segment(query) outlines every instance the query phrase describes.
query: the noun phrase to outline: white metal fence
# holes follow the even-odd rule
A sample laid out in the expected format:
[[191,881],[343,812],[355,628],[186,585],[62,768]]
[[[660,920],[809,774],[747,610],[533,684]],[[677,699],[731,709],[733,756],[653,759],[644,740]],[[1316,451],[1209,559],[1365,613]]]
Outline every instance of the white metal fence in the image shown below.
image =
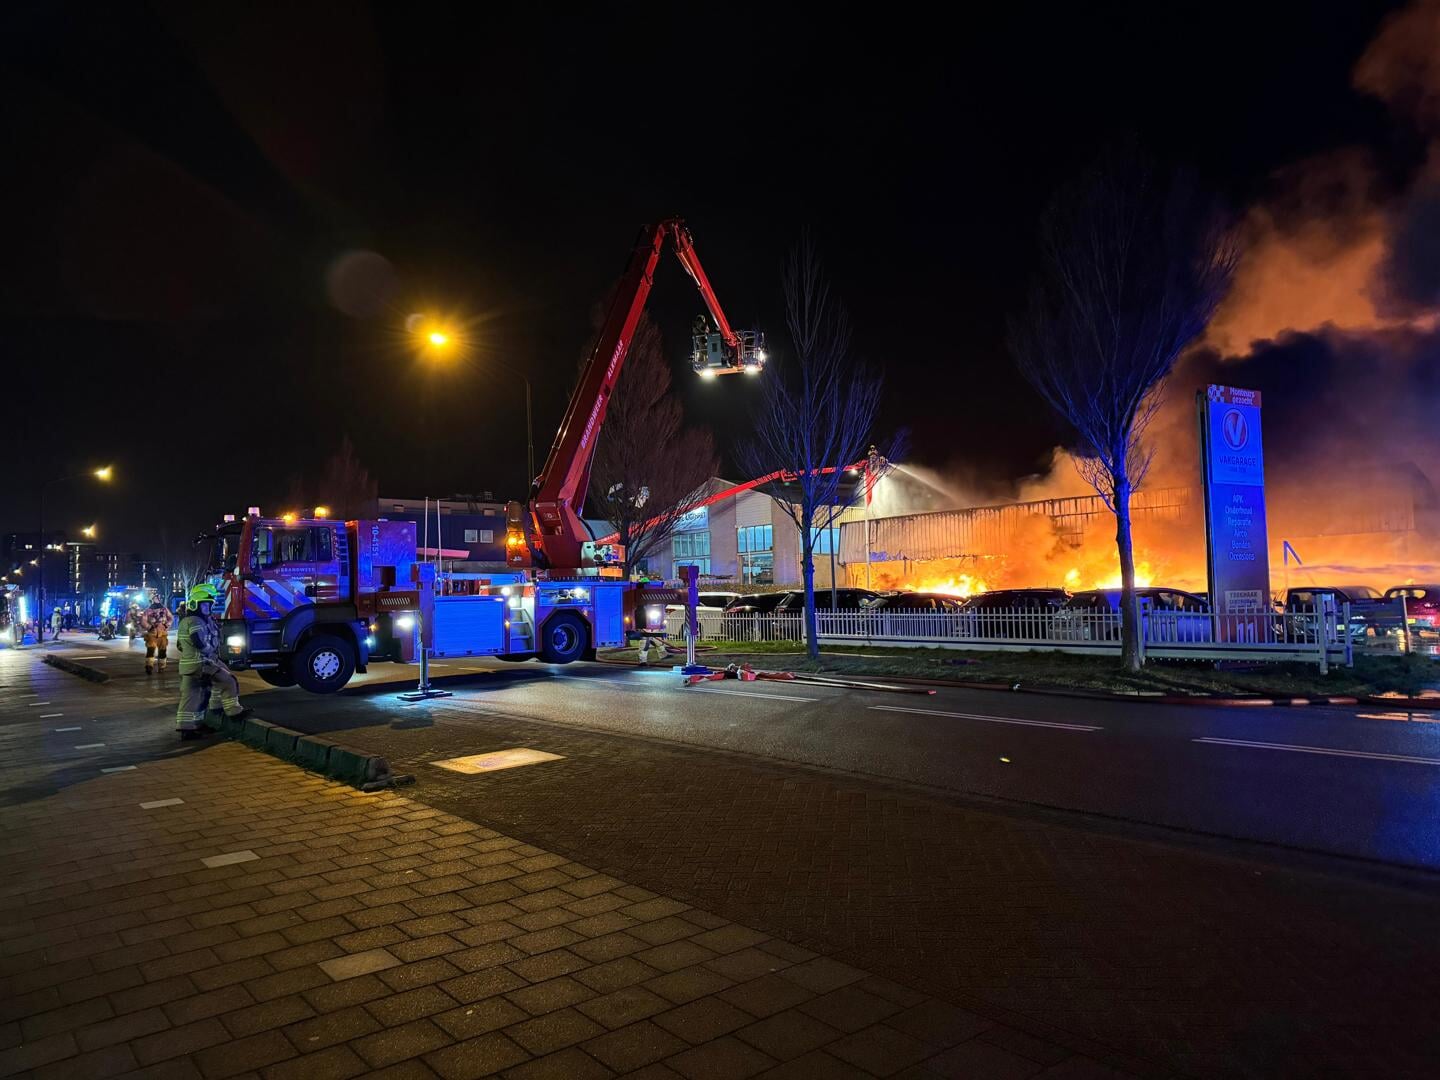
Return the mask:
[[[885,611],[817,611],[817,629],[821,644],[902,647],[931,647],[983,650],[1049,650],[1098,655],[1118,653],[1121,645],[1121,621],[1118,612],[1068,610],[994,609],[971,611]],[[1156,659],[1233,659],[1311,662],[1326,670],[1331,663],[1350,664],[1356,627],[1350,624],[1348,608],[1340,611],[1306,610],[1233,614],[1148,610],[1141,612],[1143,654]],[[804,640],[803,612],[759,613],[726,613],[712,608],[697,611],[700,641],[744,643]],[[683,641],[686,615],[682,609],[667,612],[667,636]]]

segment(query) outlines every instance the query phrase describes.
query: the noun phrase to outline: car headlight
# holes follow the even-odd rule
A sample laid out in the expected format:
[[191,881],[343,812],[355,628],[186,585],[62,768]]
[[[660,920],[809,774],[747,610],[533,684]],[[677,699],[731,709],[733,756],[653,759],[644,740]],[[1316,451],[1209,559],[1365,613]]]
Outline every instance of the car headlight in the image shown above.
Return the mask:
[[244,634],[235,634],[227,637],[227,644],[230,648],[238,650],[244,648],[246,641]]

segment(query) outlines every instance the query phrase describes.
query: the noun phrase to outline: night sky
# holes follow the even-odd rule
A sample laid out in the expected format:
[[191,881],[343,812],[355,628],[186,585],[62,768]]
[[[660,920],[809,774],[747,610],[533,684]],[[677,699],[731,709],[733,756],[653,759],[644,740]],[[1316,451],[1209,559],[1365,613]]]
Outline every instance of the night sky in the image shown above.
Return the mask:
[[[1286,164],[1345,145],[1368,146],[1383,170],[1410,171],[1424,148],[1351,84],[1351,70],[1391,4],[1012,5],[1004,12],[870,10],[862,20],[710,7],[699,20],[685,15],[499,16],[490,5],[292,4],[258,15],[247,5],[13,3],[0,18],[0,111],[5,131],[4,446],[0,459],[0,530],[34,528],[39,480],[113,460],[120,482],[104,492],[82,485],[52,489],[50,519],[58,527],[100,521],[105,545],[149,552],[158,524],[188,536],[253,503],[277,512],[292,474],[314,474],[347,432],[386,494],[524,493],[523,387],[491,361],[526,371],[536,385],[536,454],[543,460],[574,378],[592,309],[619,276],[640,223],[682,214],[733,323],[763,326],[783,359],[782,261],[808,226],[857,327],[859,352],[887,370],[886,426],[909,426],[914,461],[1000,487],[1041,467],[1066,433],[1013,371],[1002,333],[1033,269],[1035,220],[1052,190],[1111,142],[1132,138],[1161,161],[1188,165],[1237,210],[1266,197]],[[713,426],[723,447],[741,440],[757,388],[737,378],[698,383],[687,372],[688,325],[701,306],[688,278],[668,255],[652,298],[693,420]],[[402,332],[406,314],[424,309],[467,319],[474,347],[467,363],[439,369],[418,363]],[[348,251],[378,252],[382,259],[338,261]]]

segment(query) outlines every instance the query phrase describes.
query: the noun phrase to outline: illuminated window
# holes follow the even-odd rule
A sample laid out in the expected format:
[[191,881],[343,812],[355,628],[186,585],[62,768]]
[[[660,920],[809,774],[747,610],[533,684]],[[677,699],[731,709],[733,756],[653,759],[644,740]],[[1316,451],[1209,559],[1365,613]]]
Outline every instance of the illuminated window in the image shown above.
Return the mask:
[[672,539],[672,549],[673,557],[677,560],[684,560],[707,557],[711,554],[710,535],[707,530],[702,532],[676,533]]
[[838,551],[839,527],[832,525],[827,528],[815,528],[811,529],[812,541],[812,553],[816,555],[828,555]]
[[740,553],[767,552],[773,551],[773,526],[769,525],[744,526],[737,530],[737,548]]

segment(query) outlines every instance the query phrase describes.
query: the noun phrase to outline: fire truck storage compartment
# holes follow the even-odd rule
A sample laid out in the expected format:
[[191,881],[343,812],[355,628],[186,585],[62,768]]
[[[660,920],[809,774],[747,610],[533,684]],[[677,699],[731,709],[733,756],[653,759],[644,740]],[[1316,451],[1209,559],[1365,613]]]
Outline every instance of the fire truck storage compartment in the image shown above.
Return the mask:
[[433,648],[430,654],[436,658],[472,655],[493,655],[506,652],[505,617],[507,608],[505,598],[498,596],[453,596],[434,598]]
[[624,646],[626,638],[623,609],[626,586],[620,583],[597,585],[595,589],[594,628],[595,638],[594,645],[601,647]]
[[411,566],[415,558],[416,524],[408,521],[360,520],[356,523],[355,547],[356,580],[358,592],[375,591],[380,585],[381,567],[394,567],[394,579],[389,583],[402,589],[410,588]]

